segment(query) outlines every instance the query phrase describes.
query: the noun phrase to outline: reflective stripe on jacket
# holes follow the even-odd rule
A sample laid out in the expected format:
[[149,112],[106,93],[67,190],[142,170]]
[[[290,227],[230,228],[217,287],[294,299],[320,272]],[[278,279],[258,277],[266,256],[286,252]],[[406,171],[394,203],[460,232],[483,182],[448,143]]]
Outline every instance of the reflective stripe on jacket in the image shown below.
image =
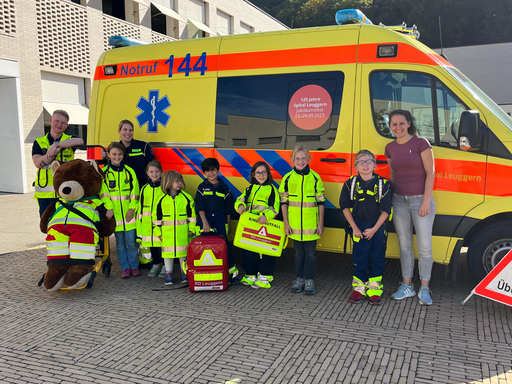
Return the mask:
[[275,218],[279,211],[280,203],[279,192],[275,186],[268,184],[259,185],[257,184],[252,184],[244,190],[244,191],[237,199],[235,203],[235,210],[238,210],[239,206],[243,205],[248,212],[259,215],[264,214],[268,220]]
[[[110,164],[103,169],[105,177],[103,181],[106,188],[102,188],[100,195],[107,209],[113,207],[116,223],[115,232],[126,231],[136,229],[136,214],[138,206],[139,196],[139,187],[135,172],[130,167],[123,165],[117,167]],[[129,209],[134,209],[134,218],[128,222],[126,219],[126,215]]]
[[[73,224],[88,227],[97,232],[96,226],[92,223],[69,210],[62,205],[63,202],[60,200],[55,203],[55,212],[48,222],[48,230],[50,230],[51,226],[57,224]],[[103,202],[96,198],[86,198],[86,200],[81,200],[65,203],[71,205],[91,220],[96,223],[100,222],[100,216],[97,208],[103,204]]]
[[[34,183],[35,191],[35,198],[57,198],[53,185],[53,177],[51,169],[51,163],[43,168],[38,168],[36,179]],[[62,162],[70,161],[74,159],[74,153],[72,148],[62,148],[55,159]],[[50,147],[48,136],[50,133],[36,140],[43,152],[46,153]],[[71,135],[63,134],[58,142],[62,142],[72,137]]]
[[143,186],[140,195],[139,206],[137,212],[137,222],[136,226],[137,232],[137,236],[141,238],[141,247],[157,247],[161,246],[161,239],[155,235],[152,220],[152,213],[161,197],[165,195],[160,185],[160,180],[156,183],[149,183]]
[[318,205],[326,204],[324,195],[325,189],[322,181],[319,175],[307,166],[301,171],[293,170],[284,176],[279,189],[281,204],[288,206],[288,221],[292,231],[291,239],[301,241],[309,241],[321,238],[317,233],[317,229],[319,220],[319,212]]
[[168,194],[161,197],[153,211],[152,218],[154,227],[154,234],[161,237],[162,255],[163,258],[174,258],[185,257],[187,254],[187,247],[189,243],[189,231],[195,234],[196,216],[193,197],[181,190],[174,198]]

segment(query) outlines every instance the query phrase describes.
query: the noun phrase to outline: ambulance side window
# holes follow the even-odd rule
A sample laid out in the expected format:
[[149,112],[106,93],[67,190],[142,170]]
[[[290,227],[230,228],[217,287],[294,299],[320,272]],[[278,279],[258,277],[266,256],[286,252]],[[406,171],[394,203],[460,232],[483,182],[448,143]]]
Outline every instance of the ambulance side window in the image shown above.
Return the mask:
[[373,111],[376,128],[381,135],[392,138],[392,133],[389,128],[388,114],[395,109],[402,109],[410,111],[419,134],[429,140],[432,145],[458,148],[457,141],[459,119],[462,112],[468,109],[457,97],[453,92],[433,76],[421,73],[407,72],[396,72],[384,71],[371,73],[371,90]]
[[427,138],[432,144],[435,142],[434,119],[432,104],[432,86],[430,76],[416,73],[400,72],[389,72],[374,72],[371,76],[371,87],[373,110],[374,117],[377,129],[383,136],[392,138],[393,136],[389,127],[388,114],[395,109],[402,109],[410,111],[414,120],[417,129],[420,136]]
[[215,148],[268,149],[291,149],[299,144],[307,145],[310,150],[320,150],[330,148],[335,140],[341,104],[344,81],[344,74],[338,71],[326,72],[249,76],[225,77],[218,79],[217,92],[215,138]]
[[459,119],[463,111],[467,109],[465,105],[443,84],[436,80],[436,91],[438,115],[439,133],[440,138],[439,143],[442,146],[447,146],[457,148],[457,140],[459,125]]

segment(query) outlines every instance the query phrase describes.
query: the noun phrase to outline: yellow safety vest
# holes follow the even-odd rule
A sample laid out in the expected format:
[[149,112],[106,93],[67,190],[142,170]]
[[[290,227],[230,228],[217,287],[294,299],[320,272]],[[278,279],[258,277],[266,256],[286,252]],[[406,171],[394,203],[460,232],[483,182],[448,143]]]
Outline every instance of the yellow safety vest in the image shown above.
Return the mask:
[[189,242],[189,231],[195,234],[196,218],[194,199],[184,191],[180,191],[174,198],[168,194],[161,197],[153,211],[152,218],[155,226],[154,235],[161,237],[162,253],[162,258],[174,258],[185,257],[187,254],[187,249]]
[[[106,188],[102,188],[101,195],[102,200],[110,200],[113,206],[116,223],[115,231],[118,232],[136,229],[136,212],[138,207],[139,193],[139,185],[134,170],[126,165],[121,165],[116,171],[112,165],[109,165],[103,169],[105,177],[103,181]],[[134,218],[128,222],[126,219],[126,215],[129,209],[134,209]],[[106,208],[109,209],[109,203],[106,201]]]
[[137,236],[141,238],[141,247],[161,247],[161,239],[155,235],[152,220],[152,213],[158,202],[164,194],[163,190],[161,189],[160,182],[157,182],[156,186],[153,186],[149,183],[142,187],[137,216]]
[[279,189],[281,200],[281,204],[288,206],[288,221],[292,231],[291,239],[301,241],[311,241],[321,238],[317,233],[317,229],[319,220],[319,212],[318,207],[319,203],[323,204],[325,200],[324,194],[325,190],[323,183],[319,175],[308,167],[303,174],[293,170],[284,176]]
[[[35,198],[54,198],[58,197],[53,186],[53,177],[50,163],[43,168],[38,168],[36,179],[34,183],[35,191]],[[65,148],[60,151],[55,160],[66,162],[74,159],[74,153],[72,148]],[[40,147],[42,149],[47,151],[50,147],[48,136],[50,133],[36,140]],[[58,142],[62,142],[72,137],[71,135],[63,134]]]
[[244,190],[244,191],[237,199],[235,203],[235,209],[238,210],[239,206],[243,205],[248,212],[259,215],[264,214],[269,220],[275,218],[279,212],[280,202],[279,194],[277,189],[275,186],[268,184],[260,185],[256,184],[252,184]]

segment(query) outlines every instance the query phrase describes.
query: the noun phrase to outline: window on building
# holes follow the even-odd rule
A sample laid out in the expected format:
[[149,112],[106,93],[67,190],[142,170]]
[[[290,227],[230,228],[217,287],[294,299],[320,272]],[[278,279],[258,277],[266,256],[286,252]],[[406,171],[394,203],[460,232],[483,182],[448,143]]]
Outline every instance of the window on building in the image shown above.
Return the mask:
[[151,29],[154,31],[165,35],[167,32],[167,16],[159,10],[156,6],[152,4],[151,7]]
[[426,74],[407,72],[398,72],[383,71],[371,73],[371,88],[373,111],[376,126],[379,133],[386,137],[393,137],[392,133],[389,128],[388,114],[395,109],[403,109],[411,112],[414,122],[420,136],[427,138],[432,144],[457,148],[458,123],[462,112],[468,109],[451,90],[433,76]]
[[231,35],[232,33],[232,17],[228,14],[219,10],[217,10],[217,26],[216,30],[219,35]]
[[179,30],[178,29],[177,21],[179,20],[184,22],[186,21],[177,14],[173,9],[174,5],[174,0],[152,0],[151,9],[151,29],[156,32],[173,37],[177,37],[175,31]]
[[310,150],[320,150],[330,148],[335,141],[340,113],[344,76],[341,71],[328,72],[232,77],[219,78],[217,92],[215,146],[219,148],[282,149],[291,149],[300,144],[307,145]]
[[242,22],[240,22],[240,34],[250,33],[254,32],[254,28],[249,25]]
[[208,21],[206,16],[208,11],[208,5],[204,2],[200,0],[189,0],[188,5],[188,38],[197,38],[209,36],[216,36],[215,32],[208,27]]
[[49,120],[55,110],[64,110],[70,115],[69,124],[66,133],[76,135],[82,138],[86,142],[87,137],[88,111],[86,103],[84,78],[63,75],[45,72],[41,72],[41,84],[44,114],[43,113],[45,130],[50,128],[50,124]]
[[103,13],[120,19],[124,20],[126,19],[125,2],[124,0],[102,0]]

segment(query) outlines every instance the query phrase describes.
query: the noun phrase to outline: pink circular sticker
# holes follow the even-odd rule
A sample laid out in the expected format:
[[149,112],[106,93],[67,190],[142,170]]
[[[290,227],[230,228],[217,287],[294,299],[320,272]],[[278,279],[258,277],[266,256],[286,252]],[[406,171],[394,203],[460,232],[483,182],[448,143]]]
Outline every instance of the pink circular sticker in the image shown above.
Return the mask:
[[297,90],[290,99],[289,106],[289,111],[290,117],[294,124],[298,127],[305,130],[313,130],[318,128],[324,124],[330,117],[332,109],[332,101],[330,95],[323,87],[316,85],[307,85]]

